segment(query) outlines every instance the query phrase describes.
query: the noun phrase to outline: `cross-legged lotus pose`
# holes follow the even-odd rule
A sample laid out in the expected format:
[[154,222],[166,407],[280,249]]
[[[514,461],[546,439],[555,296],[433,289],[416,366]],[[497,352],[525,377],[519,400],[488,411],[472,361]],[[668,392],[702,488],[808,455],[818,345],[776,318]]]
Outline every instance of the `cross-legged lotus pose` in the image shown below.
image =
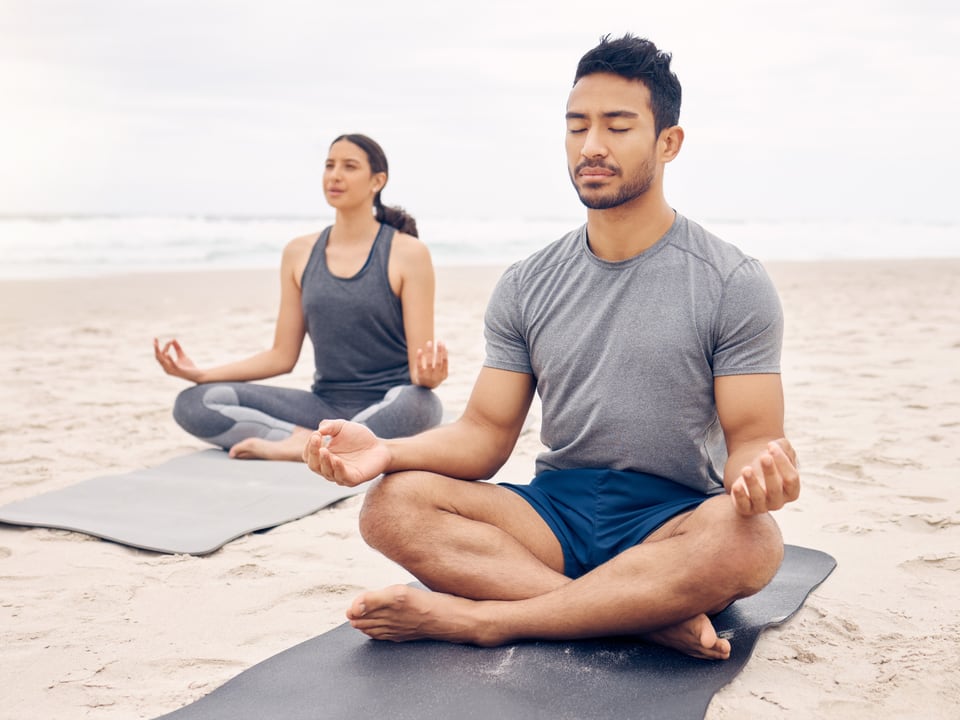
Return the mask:
[[[783,557],[783,541],[771,513],[799,496],[800,484],[795,453],[783,431],[784,405],[779,371],[783,324],[778,296],[762,265],[670,208],[663,193],[664,168],[680,151],[685,134],[678,124],[681,89],[667,55],[646,39],[630,36],[603,40],[580,60],[566,108],[566,149],[570,178],[587,211],[586,224],[505,271],[494,292],[485,316],[486,360],[460,420],[403,440],[383,440],[362,426],[339,419],[323,422],[305,446],[305,459],[313,470],[336,483],[351,485],[387,473],[367,492],[359,523],[366,542],[417,576],[432,592],[404,585],[363,593],[347,609],[351,624],[373,638],[399,641],[423,637],[490,646],[522,639],[567,639],[632,634],[701,658],[726,659],[731,645],[717,634],[709,618],[735,600],[757,592],[773,578]],[[536,391],[542,402],[541,438],[545,447],[528,486],[476,481],[492,478],[512,452]]]
[[[432,390],[448,376],[446,345],[434,340],[434,271],[429,251],[418,238],[414,219],[399,208],[384,206],[379,198],[388,178],[387,160],[379,144],[362,134],[338,136],[330,146],[323,176],[323,189],[328,203],[336,210],[335,223],[321,232],[296,238],[287,244],[281,260],[281,300],[272,348],[239,361],[205,370],[195,366],[176,339],[154,344],[156,359],[167,373],[197,383],[179,394],[174,407],[174,419],[191,434],[229,450],[233,457],[302,460],[305,441],[323,418],[347,417],[368,427],[383,439],[411,435],[437,425],[443,416],[440,400]],[[312,391],[283,388],[250,382],[289,373],[295,366],[307,334],[313,343],[316,369]]]

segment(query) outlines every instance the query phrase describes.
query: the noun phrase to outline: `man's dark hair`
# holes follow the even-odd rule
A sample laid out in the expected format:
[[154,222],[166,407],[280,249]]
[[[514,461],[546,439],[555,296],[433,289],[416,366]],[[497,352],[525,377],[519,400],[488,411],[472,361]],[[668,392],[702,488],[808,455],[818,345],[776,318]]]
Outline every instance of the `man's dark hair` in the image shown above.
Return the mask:
[[655,132],[659,137],[660,131],[678,124],[681,100],[681,86],[676,74],[670,70],[671,54],[658,49],[654,43],[644,38],[640,38],[628,33],[619,39],[611,40],[609,35],[603,36],[597,46],[586,53],[581,59],[577,67],[574,84],[585,76],[600,73],[610,73],[629,79],[639,80],[648,88],[651,98],[651,108],[655,122]]

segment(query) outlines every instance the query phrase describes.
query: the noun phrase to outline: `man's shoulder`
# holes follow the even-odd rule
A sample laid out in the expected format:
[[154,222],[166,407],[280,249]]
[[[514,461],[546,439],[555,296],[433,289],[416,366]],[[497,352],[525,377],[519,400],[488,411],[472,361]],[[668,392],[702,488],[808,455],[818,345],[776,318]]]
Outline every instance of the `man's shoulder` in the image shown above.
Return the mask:
[[726,279],[745,264],[759,264],[757,260],[748,255],[735,245],[721,238],[700,224],[677,213],[677,220],[672,231],[673,235],[670,245],[673,250],[684,254],[691,261],[702,266],[704,271],[715,273],[722,279]]
[[559,238],[523,259],[512,264],[507,271],[509,275],[522,282],[532,280],[543,273],[574,260],[582,254],[583,239],[585,228],[585,224],[571,230]]

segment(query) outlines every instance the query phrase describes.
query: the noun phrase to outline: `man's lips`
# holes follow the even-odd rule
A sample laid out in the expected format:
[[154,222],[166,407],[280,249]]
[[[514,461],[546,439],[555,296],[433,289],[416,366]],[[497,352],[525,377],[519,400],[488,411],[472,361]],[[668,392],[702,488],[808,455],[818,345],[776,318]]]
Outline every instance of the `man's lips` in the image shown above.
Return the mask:
[[577,168],[577,175],[586,178],[592,178],[611,177],[617,174],[615,171],[606,167],[590,166],[585,166]]

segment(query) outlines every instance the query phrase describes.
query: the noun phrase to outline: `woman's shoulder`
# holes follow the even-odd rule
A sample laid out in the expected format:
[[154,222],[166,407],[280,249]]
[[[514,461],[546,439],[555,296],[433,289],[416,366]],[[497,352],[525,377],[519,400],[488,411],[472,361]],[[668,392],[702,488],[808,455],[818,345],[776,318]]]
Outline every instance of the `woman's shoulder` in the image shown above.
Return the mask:
[[413,263],[432,263],[429,250],[425,243],[418,238],[398,230],[394,234],[391,251],[394,256],[404,262]]
[[300,279],[309,260],[312,251],[322,233],[315,232],[294,238],[287,243],[283,249],[281,261],[281,270],[283,274],[293,279],[295,283],[299,285]]
[[283,253],[285,259],[293,259],[307,255],[309,255],[321,234],[318,232],[313,232],[308,234],[296,237],[289,241],[284,248]]

